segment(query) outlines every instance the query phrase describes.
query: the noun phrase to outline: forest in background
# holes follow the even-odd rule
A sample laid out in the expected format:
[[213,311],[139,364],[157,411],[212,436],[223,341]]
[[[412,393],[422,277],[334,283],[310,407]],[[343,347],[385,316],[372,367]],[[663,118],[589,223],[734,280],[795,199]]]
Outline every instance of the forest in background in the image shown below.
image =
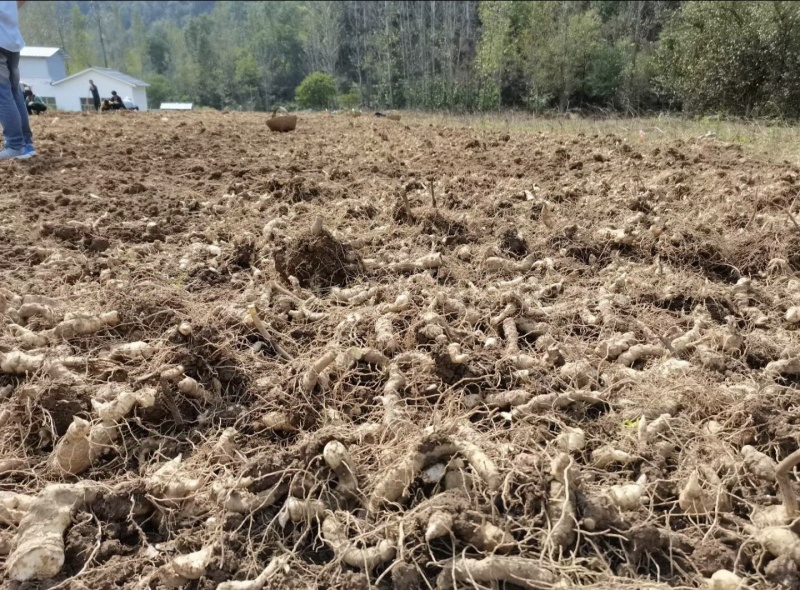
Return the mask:
[[270,110],[278,105],[293,106],[297,87],[310,73],[323,72],[333,78],[336,97],[330,106],[465,111],[517,108],[536,112],[579,109],[597,112],[608,110],[630,114],[667,110],[747,116],[796,118],[800,113],[800,3],[791,2],[567,1],[541,2],[477,0],[285,1],[247,2],[215,1],[29,1],[21,11],[21,27],[28,45],[62,46],[68,55],[68,69],[72,74],[91,65],[115,68],[148,81],[150,106],[177,99],[219,109]]

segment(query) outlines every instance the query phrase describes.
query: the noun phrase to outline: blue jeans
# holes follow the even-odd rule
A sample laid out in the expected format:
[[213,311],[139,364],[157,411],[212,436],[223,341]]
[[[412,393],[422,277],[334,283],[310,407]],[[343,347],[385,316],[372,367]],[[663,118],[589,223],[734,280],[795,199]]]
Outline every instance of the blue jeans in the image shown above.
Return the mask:
[[0,47],[0,121],[3,131],[5,147],[18,150],[32,143],[32,134],[24,98],[20,87],[19,52],[10,52]]

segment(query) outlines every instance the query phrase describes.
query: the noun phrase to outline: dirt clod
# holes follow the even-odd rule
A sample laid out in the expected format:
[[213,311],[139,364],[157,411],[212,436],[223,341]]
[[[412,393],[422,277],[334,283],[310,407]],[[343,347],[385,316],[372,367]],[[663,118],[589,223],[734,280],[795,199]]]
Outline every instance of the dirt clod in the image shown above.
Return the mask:
[[517,230],[512,228],[508,228],[502,234],[500,242],[500,250],[514,258],[519,259],[524,258],[529,253],[527,243]]
[[290,276],[295,277],[304,288],[325,289],[334,286],[344,287],[353,278],[357,269],[355,263],[349,260],[350,248],[340,242],[324,229],[318,235],[308,234],[302,236],[285,247],[274,252],[275,266],[282,280],[288,285]]

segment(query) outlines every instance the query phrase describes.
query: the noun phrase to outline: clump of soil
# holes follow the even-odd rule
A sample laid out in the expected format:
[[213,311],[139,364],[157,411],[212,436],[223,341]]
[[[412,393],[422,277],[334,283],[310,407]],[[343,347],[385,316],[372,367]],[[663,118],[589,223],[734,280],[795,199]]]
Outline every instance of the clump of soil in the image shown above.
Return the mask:
[[423,233],[440,237],[442,241],[445,245],[456,245],[465,243],[469,241],[469,232],[467,226],[459,221],[450,218],[444,215],[439,210],[434,210],[424,217],[422,228]]
[[358,262],[352,262],[352,249],[338,240],[325,229],[318,232],[310,232],[293,241],[285,247],[273,252],[276,269],[283,281],[288,284],[290,276],[294,276],[303,288],[316,289],[325,289],[335,286],[341,287],[346,285],[358,271]]
[[43,410],[49,413],[55,432],[58,436],[62,436],[72,422],[75,415],[81,415],[89,409],[88,401],[68,387],[63,385],[57,385],[43,392],[40,400],[40,404]]
[[502,234],[500,242],[500,250],[512,257],[518,259],[524,258],[529,252],[527,243],[517,230],[513,228],[508,228]]
[[266,183],[265,188],[274,194],[278,198],[294,203],[314,200],[321,195],[320,187],[315,183],[307,180],[300,176],[295,176],[288,179],[274,178],[270,180]]

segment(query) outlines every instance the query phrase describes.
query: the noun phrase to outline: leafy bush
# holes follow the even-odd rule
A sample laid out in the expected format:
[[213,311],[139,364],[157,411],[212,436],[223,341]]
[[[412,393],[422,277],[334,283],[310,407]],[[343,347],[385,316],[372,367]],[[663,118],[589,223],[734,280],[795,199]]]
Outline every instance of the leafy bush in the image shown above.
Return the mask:
[[353,85],[349,92],[338,96],[338,103],[339,107],[345,109],[356,109],[361,103],[361,95],[360,90],[357,85]]
[[534,91],[531,91],[525,99],[525,107],[531,112],[537,114],[543,113],[551,103],[553,99],[553,95],[549,94],[541,94]]
[[336,83],[333,77],[322,72],[315,72],[308,75],[300,84],[296,90],[296,99],[299,105],[303,108],[324,109],[333,106],[336,96]]
[[625,57],[619,47],[607,43],[598,47],[589,66],[586,82],[588,96],[598,102],[610,103],[622,82],[625,65]]
[[170,100],[171,86],[169,79],[160,74],[153,74],[146,79],[150,86],[147,90],[148,100],[148,107],[154,109],[159,109],[162,102],[167,102]]
[[493,81],[486,81],[480,88],[478,96],[478,108],[482,111],[488,111],[497,109],[499,107],[500,89],[497,83]]

